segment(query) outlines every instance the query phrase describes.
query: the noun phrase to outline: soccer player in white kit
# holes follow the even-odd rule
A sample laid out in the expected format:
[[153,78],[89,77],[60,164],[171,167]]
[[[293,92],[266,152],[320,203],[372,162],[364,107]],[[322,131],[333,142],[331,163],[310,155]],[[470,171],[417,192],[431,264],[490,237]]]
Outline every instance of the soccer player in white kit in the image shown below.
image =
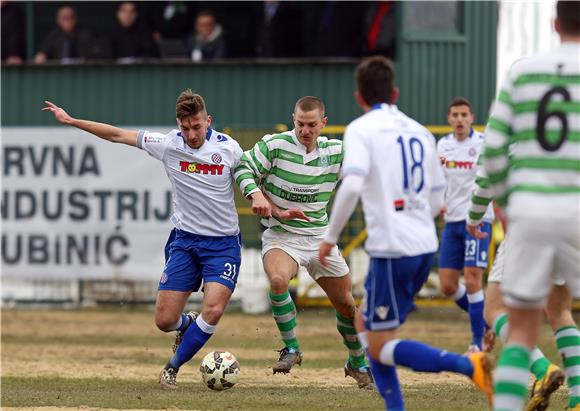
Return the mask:
[[[562,279],[573,296],[580,297],[580,149],[579,141],[580,121],[580,2],[558,1],[554,27],[563,43],[551,51],[516,61],[510,69],[496,101],[487,128],[483,163],[490,182],[490,190],[500,206],[506,206],[509,230],[505,246],[504,277],[502,289],[509,316],[510,330],[495,375],[495,410],[521,410],[527,390],[532,349],[536,343],[542,318],[542,309],[546,304],[555,279]],[[580,410],[580,333],[576,325],[560,328],[556,333],[556,343],[563,360],[570,392],[568,409]]]
[[[447,187],[445,196],[446,210],[444,214],[445,226],[442,232],[439,259],[439,272],[441,291],[447,296],[453,298],[457,305],[469,314],[472,333],[472,341],[468,350],[481,350],[485,327],[483,315],[484,305],[484,296],[482,288],[483,270],[487,267],[489,242],[491,235],[491,223],[494,217],[492,208],[488,207],[484,214],[481,230],[489,234],[483,238],[474,238],[466,230],[465,223],[470,202],[470,197],[475,184],[477,160],[483,147],[484,137],[472,128],[474,117],[470,102],[462,97],[456,97],[448,106],[448,121],[454,131],[438,141],[437,148],[446,177]],[[464,273],[465,286],[459,280],[462,269]]]
[[[177,331],[175,353],[160,373],[160,383],[163,388],[177,389],[176,377],[180,367],[194,356],[214,333],[218,322],[228,303],[237,281],[241,260],[241,241],[233,190],[233,169],[238,165],[243,152],[238,143],[231,137],[211,129],[212,118],[207,112],[203,98],[188,89],[179,95],[176,105],[176,120],[180,130],[173,130],[166,134],[126,130],[106,124],[72,118],[61,108],[49,101],[43,110],[52,111],[59,122],[76,127],[109,141],[141,148],[164,164],[166,172],[171,182],[174,212],[171,218],[174,227],[170,235],[165,249],[166,261],[160,281],[156,303],[155,322],[159,329],[166,332]],[[183,310],[191,293],[199,290],[203,281],[204,294],[201,314],[191,312],[186,314]]]
[[323,263],[334,246],[343,227],[361,197],[368,235],[365,247],[371,258],[361,310],[362,318],[357,325],[361,341],[367,341],[373,378],[388,411],[402,411],[405,407],[396,371],[396,365],[406,366],[416,371],[431,372],[450,371],[466,375],[491,399],[491,361],[488,353],[478,352],[467,356],[448,352],[416,341],[399,339],[398,330],[412,309],[414,297],[428,277],[438,243],[433,217],[438,215],[443,206],[445,179],[439,161],[433,136],[421,125],[398,110],[395,104],[399,91],[394,85],[394,69],[391,62],[383,56],[374,56],[363,60],[356,69],[356,100],[366,113],[349,124],[344,135],[345,155],[342,173],[343,182],[337,193],[328,230],[319,250],[320,259]]

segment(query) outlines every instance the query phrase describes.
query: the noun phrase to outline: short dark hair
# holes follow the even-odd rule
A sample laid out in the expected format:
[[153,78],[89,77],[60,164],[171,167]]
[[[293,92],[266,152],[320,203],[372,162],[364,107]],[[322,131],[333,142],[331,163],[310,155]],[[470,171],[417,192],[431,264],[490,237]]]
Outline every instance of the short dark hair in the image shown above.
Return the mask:
[[191,89],[185,89],[179,96],[176,103],[176,118],[181,119],[192,116],[194,116],[201,112],[207,113],[206,108],[205,102],[202,96],[198,94],[193,93]]
[[207,16],[211,17],[215,20],[216,20],[216,16],[215,15],[211,10],[207,9],[202,9],[204,10],[199,11],[196,16],[196,19],[203,16]]
[[448,106],[448,113],[450,112],[452,107],[461,106],[465,106],[469,107],[470,112],[473,113],[472,105],[471,104],[466,98],[459,96],[453,99]]
[[304,112],[306,112],[318,109],[321,111],[322,117],[326,116],[325,115],[325,106],[321,99],[317,97],[313,96],[304,96],[297,100],[295,105],[294,112],[298,108]]
[[392,103],[395,88],[394,84],[395,74],[393,63],[387,58],[383,56],[372,56],[364,59],[356,68],[355,73],[355,80],[358,91],[365,102],[369,105],[380,103]]
[[580,35],[580,3],[577,1],[563,1],[561,0],[557,2],[556,10],[557,8],[557,18],[560,23],[561,30],[564,34],[575,35]]

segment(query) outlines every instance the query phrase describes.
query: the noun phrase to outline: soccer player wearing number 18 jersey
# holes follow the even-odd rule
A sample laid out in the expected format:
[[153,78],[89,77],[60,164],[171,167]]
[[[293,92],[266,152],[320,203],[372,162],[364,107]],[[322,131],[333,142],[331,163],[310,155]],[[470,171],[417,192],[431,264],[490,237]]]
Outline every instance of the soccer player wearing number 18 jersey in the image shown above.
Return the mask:
[[422,372],[450,371],[467,375],[491,400],[491,361],[487,353],[480,352],[465,356],[442,350],[416,341],[399,338],[398,331],[412,309],[414,297],[427,279],[438,243],[433,217],[439,213],[443,205],[445,178],[438,159],[434,137],[421,125],[398,110],[394,103],[399,92],[394,86],[394,68],[389,60],[380,55],[364,59],[356,69],[357,101],[366,113],[347,126],[344,139],[345,153],[342,175],[343,182],[337,193],[328,230],[319,251],[321,261],[325,261],[337,239],[341,230],[361,198],[368,234],[365,247],[371,258],[361,310],[362,318],[357,323],[360,339],[367,342],[375,384],[389,411],[404,411],[404,404],[395,366],[400,365]]
[[[522,410],[529,374],[530,355],[539,334],[543,308],[556,278],[563,279],[573,297],[580,297],[580,29],[580,2],[559,1],[554,26],[563,44],[549,52],[516,61],[510,69],[496,101],[486,131],[486,144],[484,154],[484,168],[490,180],[490,189],[500,206],[506,207],[509,231],[506,241],[504,275],[502,290],[510,321],[510,330],[495,376],[496,410]],[[580,332],[576,326],[567,326],[556,331],[556,343],[562,357],[570,390],[569,409],[580,410]]]

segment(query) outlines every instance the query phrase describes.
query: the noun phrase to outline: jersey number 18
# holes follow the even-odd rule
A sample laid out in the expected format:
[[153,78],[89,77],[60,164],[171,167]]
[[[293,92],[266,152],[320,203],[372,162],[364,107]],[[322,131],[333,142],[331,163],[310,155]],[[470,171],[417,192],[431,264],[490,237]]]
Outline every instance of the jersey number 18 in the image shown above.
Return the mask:
[[[403,192],[408,193],[410,189],[417,193],[421,191],[424,185],[424,170],[423,166],[424,154],[424,148],[422,143],[417,137],[408,137],[398,136],[397,141],[400,146],[403,171]],[[410,162],[406,159],[409,154]]]

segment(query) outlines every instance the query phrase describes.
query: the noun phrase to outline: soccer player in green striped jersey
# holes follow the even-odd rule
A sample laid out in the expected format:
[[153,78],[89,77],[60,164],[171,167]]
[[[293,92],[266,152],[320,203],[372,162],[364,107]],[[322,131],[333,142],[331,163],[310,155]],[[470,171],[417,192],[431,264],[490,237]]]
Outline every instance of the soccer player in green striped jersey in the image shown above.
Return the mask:
[[262,237],[262,253],[264,268],[269,278],[271,290],[269,294],[273,316],[285,345],[280,352],[280,358],[273,368],[273,372],[289,373],[294,364],[302,364],[302,355],[296,333],[296,308],[289,293],[288,283],[297,274],[300,266],[305,267],[311,276],[322,288],[336,310],[337,328],[350,354],[344,368],[345,376],[352,376],[361,388],[373,388],[372,379],[365,357],[365,351],[360,342],[353,324],[355,305],[351,290],[351,275],[345,261],[335,245],[328,266],[323,266],[318,258],[318,248],[328,225],[327,204],[337,183],[343,156],[342,141],[319,136],[327,121],[324,104],[317,97],[307,96],[299,99],[295,105],[293,116],[294,129],[287,132],[265,136],[243,155],[240,165],[235,172],[235,178],[245,196],[251,198],[253,211],[262,217],[261,223],[267,228]]
[[[492,329],[488,330],[484,339],[484,349],[492,349],[495,336],[499,337],[503,344],[506,343],[509,330],[509,326],[507,310],[502,300],[501,284],[504,276],[505,239],[499,247],[490,273],[488,277],[485,298],[484,318],[487,323],[492,325]],[[548,408],[551,395],[564,383],[565,375],[564,371],[548,360],[540,349],[536,345],[531,352],[530,370],[535,377],[531,397],[526,406],[526,411],[542,411]],[[466,229],[475,238],[485,238],[488,234],[481,230],[484,215],[489,205],[492,201],[489,188],[489,180],[481,164],[483,158],[479,157],[476,180],[476,188],[472,194]],[[560,280],[556,279],[546,310],[546,314],[552,328],[556,333],[559,329],[575,325],[571,310],[571,300],[569,291]],[[496,211],[496,215],[507,230],[507,224],[501,214]]]
[[[505,256],[505,272],[502,290],[510,321],[510,331],[495,376],[495,410],[521,410],[526,393],[531,357],[530,353],[536,342],[541,322],[542,309],[546,303],[556,276],[564,281],[573,296],[580,298],[580,2],[559,1],[554,26],[563,44],[550,52],[519,60],[512,66],[492,112],[486,132],[486,145],[484,153],[484,166],[490,181],[490,190],[501,206],[505,206],[509,225]],[[580,410],[580,333],[576,325],[559,328],[556,334],[556,342],[564,364],[570,393],[569,409]]]

